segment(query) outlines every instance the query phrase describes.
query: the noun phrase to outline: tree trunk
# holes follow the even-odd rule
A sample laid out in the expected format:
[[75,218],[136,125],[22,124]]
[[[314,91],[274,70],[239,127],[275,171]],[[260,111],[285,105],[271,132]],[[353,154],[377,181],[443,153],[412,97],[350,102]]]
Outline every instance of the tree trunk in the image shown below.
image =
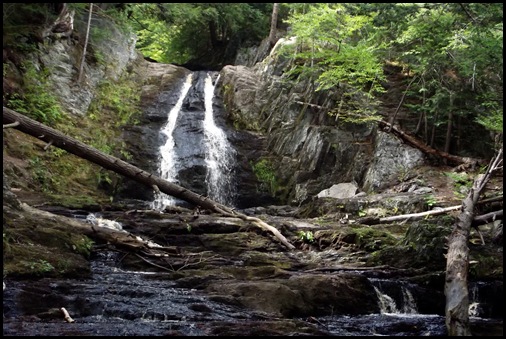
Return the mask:
[[3,122],[8,124],[16,122],[20,123],[15,128],[25,133],[33,136],[55,146],[96,164],[104,168],[125,176],[143,184],[170,195],[181,199],[201,208],[206,209],[220,213],[226,216],[237,217],[251,222],[257,226],[272,233],[289,249],[295,248],[276,228],[255,217],[250,217],[232,210],[228,207],[191,191],[185,188],[142,170],[118,158],[106,154],[77,140],[67,136],[58,131],[3,106]]
[[92,13],[93,7],[93,2],[88,5],[90,6],[89,11],[88,21],[86,34],[85,39],[82,56],[79,72],[78,79],[78,83],[81,83],[84,70],[84,68],[86,53],[89,37],[90,28],[91,24]]
[[448,246],[446,272],[445,285],[446,305],[445,309],[446,325],[449,336],[470,336],[471,334],[469,323],[469,299],[468,282],[469,260],[469,250],[468,245],[470,230],[474,215],[474,209],[480,195],[488,181],[491,175],[502,163],[502,148],[498,154],[491,162],[485,174],[477,176],[468,194],[462,203],[461,212],[457,219],[452,232],[448,240]]
[[433,148],[426,144],[421,140],[404,132],[388,123],[383,121],[378,121],[380,126],[389,128],[391,132],[399,137],[406,142],[415,147],[419,149],[423,152],[427,154],[433,155],[447,160],[455,165],[466,164],[485,164],[484,160],[475,158],[457,156]]
[[276,41],[276,35],[277,19],[279,11],[279,3],[274,3],[273,5],[273,9],[271,19],[271,23],[269,36],[268,40],[271,48],[275,45]]
[[392,127],[394,124],[395,120],[402,105],[404,101],[408,91],[410,87],[416,78],[416,76],[414,76],[411,80],[408,85],[404,91],[403,95],[393,115],[390,119],[390,127],[388,131],[389,132],[391,132]]

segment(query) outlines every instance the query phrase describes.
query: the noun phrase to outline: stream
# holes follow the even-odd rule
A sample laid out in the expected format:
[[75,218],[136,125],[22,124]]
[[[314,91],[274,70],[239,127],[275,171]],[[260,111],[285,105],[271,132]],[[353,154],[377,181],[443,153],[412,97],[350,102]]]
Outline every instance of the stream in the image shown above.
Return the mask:
[[[179,288],[161,273],[127,271],[116,267],[122,256],[118,252],[99,251],[94,254],[92,265],[93,277],[89,281],[45,279],[21,282],[7,281],[7,288],[4,292],[4,335],[40,335],[127,336],[134,335],[157,336],[169,335],[192,336],[237,335],[246,330],[251,335],[319,335],[360,336],[364,335],[429,336],[441,336],[445,334],[443,317],[435,315],[389,313],[358,316],[339,316],[311,317],[304,319],[279,319],[255,312],[213,301],[199,290]],[[75,322],[67,323],[63,318],[60,307],[65,307]],[[264,333],[255,333],[256,323],[263,323],[256,329]],[[286,327],[290,332],[285,334],[279,331]]]
[[[376,291],[381,313],[358,315],[336,315],[296,317],[279,317],[214,298],[200,289],[181,287],[167,271],[135,271],[124,268],[122,264],[125,254],[96,245],[91,258],[92,277],[86,280],[45,278],[40,280],[24,281],[5,280],[3,322],[4,335],[11,336],[78,336],[164,336],[168,335],[187,336],[244,336],[248,335],[329,336],[446,336],[445,319],[441,314],[423,314],[424,307],[413,295],[419,287],[394,279],[377,278],[375,272],[369,271],[370,280]],[[475,335],[502,335],[502,320],[472,316],[471,320]],[[62,309],[63,306],[75,322],[70,323],[64,320]]]

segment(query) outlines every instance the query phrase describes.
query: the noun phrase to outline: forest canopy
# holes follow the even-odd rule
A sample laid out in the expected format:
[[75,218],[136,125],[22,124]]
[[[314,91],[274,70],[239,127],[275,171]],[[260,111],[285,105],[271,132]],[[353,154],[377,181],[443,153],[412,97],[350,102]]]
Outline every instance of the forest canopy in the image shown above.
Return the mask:
[[[280,3],[276,25],[278,33],[275,38],[284,37],[297,42],[289,47],[280,50],[289,61],[284,77],[294,80],[312,79],[315,91],[344,91],[349,98],[360,96],[368,99],[367,109],[358,109],[354,123],[381,119],[377,101],[388,88],[387,69],[393,67],[403,74],[404,93],[399,94],[399,107],[403,106],[407,131],[418,136],[429,145],[451,153],[464,155],[468,152],[490,155],[496,146],[492,142],[502,140],[503,122],[503,3]],[[137,48],[146,58],[160,62],[182,65],[192,69],[219,69],[227,64],[234,64],[238,53],[245,48],[258,46],[269,36],[273,3],[97,3],[93,5],[95,14],[113,18],[119,26],[134,33],[137,38]],[[4,45],[28,53],[40,40],[36,31],[57,17],[59,7],[55,4],[14,4],[4,4]],[[90,4],[68,3],[69,7],[76,13],[75,20],[81,27],[85,26]],[[464,136],[472,132],[490,134],[490,144],[483,143],[479,146]]]

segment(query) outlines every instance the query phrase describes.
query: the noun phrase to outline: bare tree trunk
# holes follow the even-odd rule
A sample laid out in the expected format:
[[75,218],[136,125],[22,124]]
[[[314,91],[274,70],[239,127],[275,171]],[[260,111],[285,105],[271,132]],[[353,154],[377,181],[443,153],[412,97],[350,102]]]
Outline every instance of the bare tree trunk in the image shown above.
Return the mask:
[[276,33],[277,21],[279,10],[279,3],[274,3],[273,5],[273,9],[271,19],[271,23],[269,37],[269,43],[271,48],[275,45],[276,41]]
[[9,124],[16,122],[20,124],[14,128],[44,141],[94,163],[104,168],[125,176],[150,187],[186,201],[196,206],[232,217],[237,217],[243,220],[249,221],[261,228],[275,235],[281,243],[289,249],[295,248],[277,229],[258,218],[247,216],[241,213],[236,212],[228,207],[161,178],[138,168],[118,158],[106,154],[77,140],[67,136],[60,132],[54,129],[7,108],[3,107],[3,122]]
[[448,119],[446,137],[444,151],[444,152],[448,153],[450,152],[451,140],[452,131],[453,117],[453,113],[451,109],[448,113]]
[[468,336],[472,335],[470,330],[469,321],[469,299],[468,282],[469,260],[469,250],[468,245],[470,230],[474,216],[474,209],[479,197],[493,172],[497,170],[502,164],[502,148],[495,158],[491,161],[485,174],[477,176],[468,194],[462,203],[461,212],[457,219],[452,232],[448,240],[448,247],[445,285],[446,305],[445,309],[446,325],[449,336]]
[[403,103],[409,89],[412,84],[416,78],[416,76],[414,76],[406,88],[396,109],[393,115],[390,119],[390,127],[388,131],[389,132],[391,132],[392,127],[394,123],[398,113]]
[[81,83],[83,74],[85,61],[86,53],[89,37],[90,28],[91,24],[92,13],[93,7],[93,2],[88,5],[90,6],[89,11],[88,21],[86,34],[85,39],[82,56],[79,72],[78,79],[78,83]]

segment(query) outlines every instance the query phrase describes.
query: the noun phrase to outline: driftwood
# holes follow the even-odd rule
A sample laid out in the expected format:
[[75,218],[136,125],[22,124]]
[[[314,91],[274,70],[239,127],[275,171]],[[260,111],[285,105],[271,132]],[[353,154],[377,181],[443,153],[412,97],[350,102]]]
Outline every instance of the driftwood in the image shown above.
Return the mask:
[[502,220],[503,218],[503,210],[501,209],[502,210],[490,212],[479,216],[477,216],[473,219],[472,226],[476,227],[479,225],[490,223],[496,220]]
[[387,128],[387,131],[391,132],[409,144],[419,149],[423,152],[427,154],[435,156],[440,157],[447,160],[451,163],[455,165],[470,164],[478,164],[482,165],[486,164],[485,160],[476,158],[456,156],[433,148],[427,145],[421,140],[413,136],[408,134],[387,122],[383,121],[379,121],[380,128],[381,127]]
[[485,174],[477,176],[468,194],[462,203],[461,211],[458,216],[448,240],[448,245],[445,284],[444,288],[446,299],[445,314],[447,331],[449,336],[468,336],[472,335],[470,330],[469,317],[469,297],[468,282],[469,260],[469,249],[468,244],[470,231],[474,215],[474,210],[477,203],[482,192],[494,171],[502,168],[502,147],[498,153],[491,161]]
[[68,225],[79,232],[85,235],[102,242],[116,246],[118,249],[122,249],[130,252],[139,253],[147,256],[158,257],[173,255],[179,255],[179,250],[173,246],[166,247],[160,246],[153,246],[153,242],[147,241],[128,232],[120,230],[115,230],[110,228],[97,226],[65,216],[58,215],[32,207],[24,203],[20,204],[21,209],[40,218],[41,220],[46,219],[56,220],[62,225]]
[[61,309],[61,310],[64,316],[64,318],[67,322],[71,323],[75,322],[75,320],[71,318],[71,317],[68,312],[63,306]]
[[[461,208],[461,205],[452,206],[423,212],[392,216],[380,218],[366,217],[358,220],[358,223],[362,224],[371,225],[382,223],[388,223],[401,220],[417,219],[432,215],[438,215],[457,210]],[[501,211],[491,212],[480,216],[476,216],[473,220],[473,226],[474,224],[478,225],[487,223],[492,221],[493,217],[498,219],[502,219],[502,209]],[[496,197],[480,200],[475,204],[483,204],[497,202],[503,200],[503,196]]]
[[77,156],[94,163],[106,169],[110,170],[127,177],[152,188],[156,186],[161,191],[167,194],[188,202],[198,207],[219,213],[225,216],[236,217],[249,222],[271,233],[285,246],[290,250],[295,248],[276,228],[255,217],[251,217],[233,210],[228,207],[176,184],[170,182],[143,170],[120,159],[106,154],[56,130],[3,106],[3,123],[10,123],[19,122],[19,126],[14,127],[22,132],[28,134],[53,145]]

